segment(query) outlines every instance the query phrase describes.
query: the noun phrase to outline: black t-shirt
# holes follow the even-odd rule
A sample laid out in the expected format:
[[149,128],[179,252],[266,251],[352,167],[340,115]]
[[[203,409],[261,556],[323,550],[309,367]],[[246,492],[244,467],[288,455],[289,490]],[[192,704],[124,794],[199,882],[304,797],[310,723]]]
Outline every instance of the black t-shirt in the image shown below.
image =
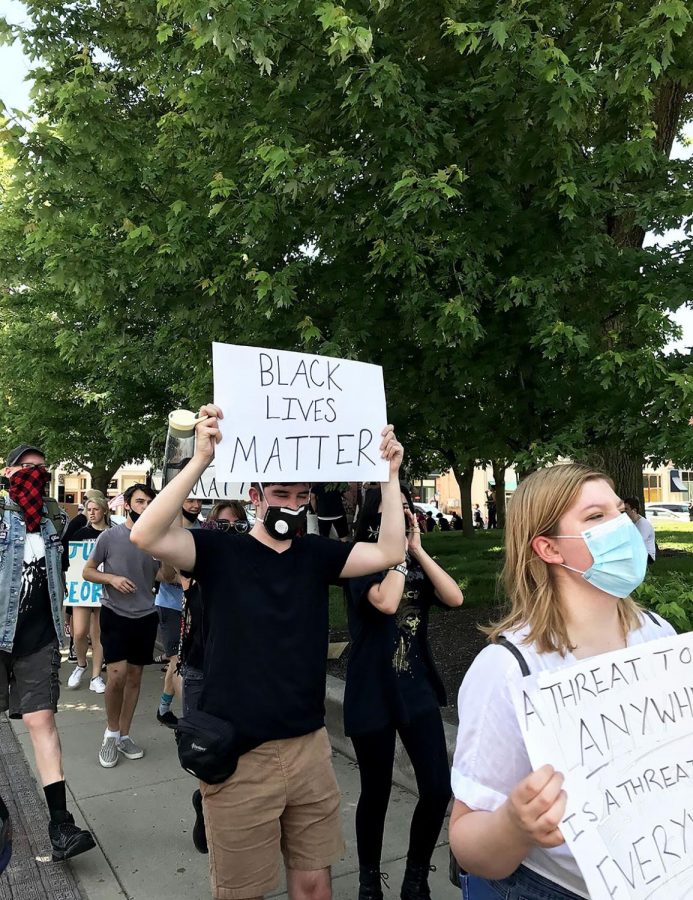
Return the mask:
[[257,743],[308,734],[323,726],[329,622],[328,587],[338,581],[352,546],[312,535],[293,540],[281,554],[251,536],[229,535],[202,529],[191,532],[196,546],[196,561],[193,573],[201,588],[207,633],[204,649],[205,684],[200,703],[202,710],[234,723],[240,737]]
[[369,588],[383,579],[386,573],[350,579],[345,587],[350,633],[352,640],[348,663],[344,705],[345,734],[353,735],[373,732],[394,724],[407,724],[420,715],[447,703],[444,687],[434,665],[427,638],[429,607],[437,602],[432,583],[413,559],[409,564],[403,595],[396,615],[388,615],[375,608],[367,598]]
[[75,539],[74,536],[78,531],[86,526],[88,522],[87,517],[82,513],[80,513],[69,521],[61,538],[63,544],[62,565],[63,572],[69,568],[69,542]]
[[184,591],[183,612],[183,630],[179,658],[181,666],[188,666],[199,670],[203,670],[204,660],[204,647],[208,631],[201,594],[200,587],[197,582],[192,582],[188,589]]
[[69,540],[72,541],[90,541],[98,539],[105,529],[99,530],[95,529],[92,525],[88,524],[74,532]]
[[316,484],[311,487],[311,492],[315,495],[317,502],[317,516],[320,518],[339,518],[345,514],[343,498],[343,492],[337,489],[328,490],[323,484]]
[[19,603],[18,616],[12,653],[17,657],[29,656],[56,640],[56,632],[52,614],[47,576],[44,543],[40,533],[26,534]]

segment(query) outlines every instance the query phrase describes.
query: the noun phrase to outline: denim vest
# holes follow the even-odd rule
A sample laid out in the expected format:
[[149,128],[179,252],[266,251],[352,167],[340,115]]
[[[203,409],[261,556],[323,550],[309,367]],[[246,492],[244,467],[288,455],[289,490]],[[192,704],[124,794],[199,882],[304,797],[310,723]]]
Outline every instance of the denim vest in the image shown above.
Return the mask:
[[[23,515],[7,497],[0,502],[0,651],[12,651],[18,616],[26,529]],[[62,646],[64,633],[63,614],[64,582],[62,571],[62,543],[45,505],[39,528],[44,542],[47,578],[53,621],[58,639]]]

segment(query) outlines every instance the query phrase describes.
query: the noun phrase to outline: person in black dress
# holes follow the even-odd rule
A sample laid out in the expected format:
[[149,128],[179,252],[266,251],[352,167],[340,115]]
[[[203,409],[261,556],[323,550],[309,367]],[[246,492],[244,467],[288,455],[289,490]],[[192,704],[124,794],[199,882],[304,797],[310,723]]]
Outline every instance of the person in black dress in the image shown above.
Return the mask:
[[[398,733],[414,767],[420,798],[412,819],[406,869],[401,894],[402,900],[427,900],[430,896],[427,880],[431,857],[442,826],[450,795],[450,781],[445,736],[439,707],[447,703],[444,687],[433,662],[427,638],[428,611],[433,603],[458,608],[464,600],[458,584],[424,551],[410,493],[402,486],[402,502],[408,535],[400,564],[383,573],[348,580],[345,587],[351,643],[347,672],[344,706],[345,733],[351,738],[360,768],[361,792],[356,813],[356,828],[359,863],[359,900],[382,900],[380,864],[385,820],[390,795],[396,740]],[[377,540],[380,521],[380,488],[368,490],[355,532],[355,541]]]

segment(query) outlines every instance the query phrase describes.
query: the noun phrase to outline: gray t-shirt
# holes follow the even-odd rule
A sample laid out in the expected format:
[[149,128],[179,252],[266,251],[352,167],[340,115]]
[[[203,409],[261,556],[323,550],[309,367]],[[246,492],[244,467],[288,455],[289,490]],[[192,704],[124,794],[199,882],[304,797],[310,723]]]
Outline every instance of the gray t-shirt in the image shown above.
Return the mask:
[[138,587],[135,593],[125,595],[109,585],[103,585],[102,604],[117,614],[127,618],[140,618],[153,612],[155,608],[155,597],[153,589],[159,564],[151,555],[144,552],[130,541],[130,531],[124,523],[104,531],[97,540],[89,558],[90,563],[98,567],[102,562],[104,573],[126,577]]

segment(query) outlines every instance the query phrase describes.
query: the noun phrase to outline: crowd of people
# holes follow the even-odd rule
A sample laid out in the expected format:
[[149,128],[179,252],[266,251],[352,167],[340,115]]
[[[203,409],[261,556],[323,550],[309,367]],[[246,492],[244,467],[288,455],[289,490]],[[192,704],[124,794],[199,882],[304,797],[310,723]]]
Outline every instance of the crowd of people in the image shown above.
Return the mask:
[[[105,694],[106,729],[94,758],[105,769],[145,756],[131,729],[144,667],[153,661],[158,632],[168,663],[156,718],[176,731],[185,768],[204,775],[192,796],[195,847],[209,856],[212,895],[219,900],[254,900],[276,889],[283,857],[291,900],[330,900],[330,867],[344,854],[339,794],[324,717],[330,584],[343,586],[351,639],[344,698],[344,727],[358,761],[361,785],[355,820],[359,872],[359,900],[382,900],[382,847],[398,735],[414,767],[419,795],[411,823],[401,900],[430,900],[429,868],[451,796],[450,845],[459,866],[459,884],[467,900],[518,896],[560,900],[590,896],[560,829],[566,802],[562,774],[547,765],[533,772],[507,687],[514,666],[535,673],[674,633],[670,625],[628,599],[645,575],[648,553],[638,527],[636,502],[619,500],[607,475],[578,464],[554,466],[522,480],[509,506],[506,520],[504,586],[512,605],[506,617],[488,628],[489,643],[471,665],[460,688],[457,744],[451,773],[440,709],[448,701],[426,638],[431,606],[452,609],[464,602],[458,583],[425,550],[420,534],[426,529],[399,474],[404,452],[390,425],[382,431],[380,453],[389,464],[389,481],[365,489],[351,536],[339,488],[296,483],[254,483],[250,489],[254,520],[240,501],[220,501],[203,522],[192,490],[213,457],[223,412],[211,404],[200,409],[194,457],[158,494],[142,483],[124,492],[126,522],[112,526],[106,500],[95,491],[86,503],[84,520],[76,528],[43,492],[49,476],[42,450],[24,443],[7,454],[8,497],[0,498],[0,710],[25,721],[50,814],[48,829],[54,860],[66,860],[95,846],[93,836],[77,826],[67,808],[60,742],[56,726],[63,627],[64,539],[95,541],[82,577],[103,587],[99,612],[75,608],[71,623],[77,662],[66,686],[79,689],[92,651],[90,690]],[[0,871],[11,853],[11,822],[0,799]],[[309,510],[317,515],[320,534],[306,534]]]

